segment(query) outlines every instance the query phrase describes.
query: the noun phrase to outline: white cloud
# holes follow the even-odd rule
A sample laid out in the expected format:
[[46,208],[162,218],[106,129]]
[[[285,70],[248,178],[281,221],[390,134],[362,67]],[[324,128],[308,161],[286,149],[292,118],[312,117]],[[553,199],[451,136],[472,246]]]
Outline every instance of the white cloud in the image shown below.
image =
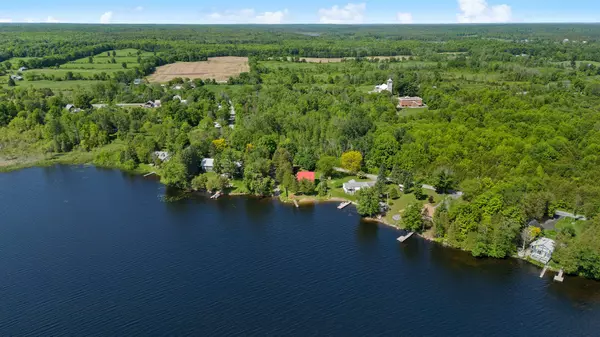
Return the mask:
[[0,23],[11,23],[13,20],[9,18],[0,18]]
[[110,23],[112,19],[113,13],[112,11],[108,11],[110,12],[105,12],[105,13],[101,15],[100,19],[100,23],[102,24],[106,24]]
[[239,10],[230,10],[222,12],[214,12],[206,16],[209,20],[215,23],[238,24],[243,23],[266,24],[278,24],[283,23],[289,12],[287,9],[271,12],[256,13],[255,9],[243,9]]
[[364,14],[366,9],[366,4],[364,3],[354,4],[349,2],[346,6],[342,7],[335,5],[329,9],[325,8],[321,8],[318,12],[320,23],[331,24],[358,23],[362,23],[364,18]]
[[144,9],[144,7],[142,6],[138,6],[134,8],[134,11],[139,12],[143,11]]
[[512,17],[512,11],[511,7],[505,4],[490,6],[486,0],[458,0],[459,7],[461,12],[457,14],[457,21],[460,23],[498,23],[511,21]]
[[284,19],[288,14],[288,10],[286,9],[282,11],[271,12],[267,12],[260,14],[256,16],[256,19],[258,23],[270,24],[278,24],[282,23]]
[[398,12],[397,15],[397,21],[403,24],[409,24],[413,23],[413,18],[411,13],[403,12]]
[[50,23],[58,23],[61,21],[51,16],[48,16],[45,22]]

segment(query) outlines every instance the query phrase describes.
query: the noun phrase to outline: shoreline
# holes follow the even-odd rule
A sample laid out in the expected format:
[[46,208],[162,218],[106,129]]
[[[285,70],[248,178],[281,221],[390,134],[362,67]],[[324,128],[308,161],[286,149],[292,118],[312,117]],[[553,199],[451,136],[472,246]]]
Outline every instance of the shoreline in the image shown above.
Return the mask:
[[[23,165],[16,165],[0,166],[0,174],[36,167],[48,167],[54,165],[65,165],[72,166],[83,165],[106,169],[114,169],[144,178],[144,174],[152,172],[151,167],[138,166],[135,170],[127,170],[123,168],[114,166],[104,166],[96,165],[91,162],[61,161],[60,158],[45,159],[37,161],[28,162]],[[284,198],[280,195],[274,196],[267,197],[283,204],[293,204],[295,199],[299,205],[342,202],[349,202],[356,207],[356,202],[340,197],[301,196],[300,198]],[[399,231],[407,231],[389,222],[387,222],[385,218],[361,217],[363,221],[371,222]],[[425,234],[428,232],[420,233],[414,232],[419,237],[427,241],[439,244],[446,248],[457,249],[469,253],[470,252],[437,240]],[[525,261],[541,269],[544,267],[527,258],[521,257],[516,254],[506,258],[513,258]],[[224,193],[224,195],[234,197],[249,197],[251,193],[235,192],[233,193]],[[186,193],[204,193],[206,192],[189,189]],[[558,270],[548,264],[548,271],[558,272]],[[580,277],[577,275],[568,275],[575,276]]]

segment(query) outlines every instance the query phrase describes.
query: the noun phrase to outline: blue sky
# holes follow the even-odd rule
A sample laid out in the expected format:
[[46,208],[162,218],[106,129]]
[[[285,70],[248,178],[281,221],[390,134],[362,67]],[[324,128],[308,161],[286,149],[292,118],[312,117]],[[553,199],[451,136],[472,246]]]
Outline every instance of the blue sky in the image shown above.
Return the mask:
[[253,23],[269,24],[280,23],[482,23],[509,22],[600,22],[600,0],[419,0],[415,1],[395,0],[373,0],[343,1],[320,0],[284,1],[260,0],[237,0],[221,1],[189,0],[168,1],[160,0],[109,0],[93,1],[71,0],[24,0],[16,1],[0,0],[4,2],[0,7],[0,22],[64,22],[87,23],[179,23],[202,24]]

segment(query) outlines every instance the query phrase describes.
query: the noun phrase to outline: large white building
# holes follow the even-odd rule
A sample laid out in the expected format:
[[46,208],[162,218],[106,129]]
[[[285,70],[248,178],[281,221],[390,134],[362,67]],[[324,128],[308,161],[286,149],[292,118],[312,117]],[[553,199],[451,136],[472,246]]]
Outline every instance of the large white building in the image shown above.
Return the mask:
[[386,83],[378,85],[377,84],[372,92],[373,93],[380,93],[384,91],[389,91],[387,92],[393,93],[393,81],[390,77],[390,79],[388,79]]

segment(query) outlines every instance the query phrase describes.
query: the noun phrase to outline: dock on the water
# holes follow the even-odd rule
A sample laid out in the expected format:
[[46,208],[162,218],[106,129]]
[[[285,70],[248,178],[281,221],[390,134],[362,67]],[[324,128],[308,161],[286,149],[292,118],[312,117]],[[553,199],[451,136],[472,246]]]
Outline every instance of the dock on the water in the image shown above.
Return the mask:
[[299,203],[294,199],[292,199],[294,204],[296,208],[299,208]]
[[540,275],[540,278],[544,278],[543,277],[548,269],[549,268],[548,265],[545,265]]
[[398,237],[397,240],[398,241],[402,243],[403,242],[409,238],[415,233],[413,232],[409,232],[409,233],[403,236]]
[[337,208],[337,209],[341,209],[340,210],[346,207],[352,203],[348,201],[349,202],[344,202],[340,204]]
[[554,277],[554,281],[561,282],[565,281],[564,280],[564,278],[563,273],[564,273],[563,269],[560,269],[559,274]]
[[147,177],[151,175],[155,174],[157,173],[153,171],[153,172],[148,173],[143,176],[143,177]]
[[223,194],[219,191],[217,192],[209,198],[212,199],[216,199],[218,198]]

